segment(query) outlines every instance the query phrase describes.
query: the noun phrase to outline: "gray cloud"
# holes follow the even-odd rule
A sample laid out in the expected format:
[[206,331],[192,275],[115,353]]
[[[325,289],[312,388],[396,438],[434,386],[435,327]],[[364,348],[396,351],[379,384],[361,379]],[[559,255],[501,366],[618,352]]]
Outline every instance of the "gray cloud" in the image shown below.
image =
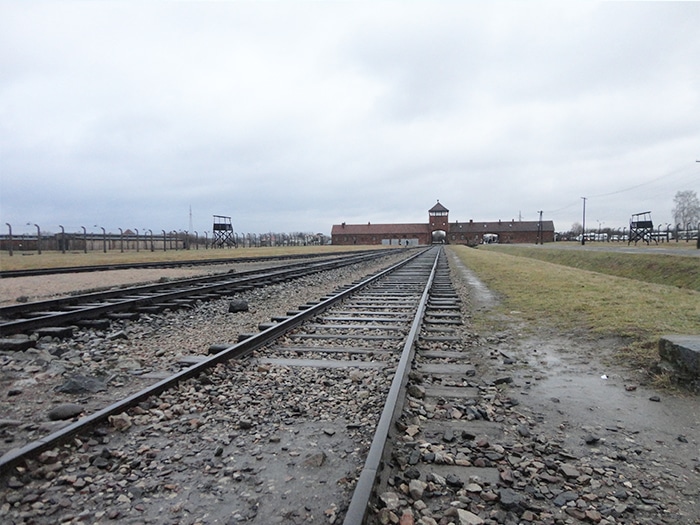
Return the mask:
[[700,56],[700,3],[554,3],[428,2],[396,3],[246,2],[72,2],[30,3],[0,1],[0,218],[20,229],[28,222],[41,224],[47,231],[98,224],[110,228],[187,229],[191,206],[195,230],[211,228],[211,214],[231,215],[238,231],[330,231],[331,224],[343,222],[422,222],[438,197],[458,220],[534,219],[539,209],[563,231],[579,220],[584,195],[593,221],[623,227],[632,213],[651,209],[657,222],[670,222],[675,191],[698,189],[700,82],[696,56]]

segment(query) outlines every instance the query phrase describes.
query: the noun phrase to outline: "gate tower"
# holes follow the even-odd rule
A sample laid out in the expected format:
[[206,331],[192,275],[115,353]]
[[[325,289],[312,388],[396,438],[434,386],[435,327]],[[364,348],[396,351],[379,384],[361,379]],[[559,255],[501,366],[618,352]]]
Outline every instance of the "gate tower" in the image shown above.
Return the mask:
[[429,211],[429,223],[431,239],[431,242],[436,243],[447,243],[447,236],[449,228],[448,217],[450,211],[441,204],[438,201]]

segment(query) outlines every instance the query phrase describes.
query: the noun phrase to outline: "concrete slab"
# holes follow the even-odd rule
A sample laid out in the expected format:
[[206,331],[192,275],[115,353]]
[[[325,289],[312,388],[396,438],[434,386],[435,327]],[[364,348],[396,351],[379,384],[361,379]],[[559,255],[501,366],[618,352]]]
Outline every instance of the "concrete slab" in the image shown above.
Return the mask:
[[302,359],[284,359],[260,358],[258,362],[288,367],[293,367],[297,366],[301,367],[322,368],[351,368],[382,369],[388,366],[385,362],[371,362],[355,360],[324,360]]
[[659,345],[659,355],[661,359],[668,362],[676,368],[681,375],[685,376],[689,379],[700,379],[700,336],[678,335],[667,335],[660,338]]
[[426,480],[429,474],[437,474],[444,478],[451,475],[459,479],[465,484],[472,482],[476,482],[486,487],[495,488],[499,483],[499,470],[494,467],[471,467],[451,465],[428,464],[422,463],[416,466],[421,473],[420,479]]
[[420,372],[425,374],[442,375],[469,376],[474,375],[475,371],[475,367],[470,364],[464,365],[451,363],[439,364],[421,364],[417,367]]
[[469,360],[473,358],[473,354],[463,351],[454,351],[432,350],[418,350],[418,354],[423,358],[440,359],[450,359]]
[[0,350],[5,351],[16,351],[18,352],[26,350],[33,347],[35,345],[35,341],[27,338],[2,338],[0,341]]
[[466,387],[460,387],[438,386],[431,385],[426,387],[425,392],[426,397],[433,398],[465,399],[474,399],[478,398],[480,394],[478,388]]
[[61,339],[70,338],[73,336],[73,326],[60,326],[58,327],[43,327],[36,330],[37,335],[40,337],[52,337]]
[[[503,425],[496,422],[481,420],[430,420],[421,429],[421,438],[427,441],[435,443],[440,443],[446,431],[450,431],[455,436],[469,435],[477,438],[482,437],[486,437],[491,442],[500,440],[504,437]],[[464,438],[458,438],[458,441]]]

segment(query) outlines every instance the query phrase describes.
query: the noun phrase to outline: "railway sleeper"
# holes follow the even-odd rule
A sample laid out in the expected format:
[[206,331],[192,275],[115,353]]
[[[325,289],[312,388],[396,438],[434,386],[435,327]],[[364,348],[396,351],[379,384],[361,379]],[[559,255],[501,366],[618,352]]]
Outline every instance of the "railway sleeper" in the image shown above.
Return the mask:
[[34,331],[40,337],[49,337],[61,339],[68,339],[73,337],[74,326],[60,326],[58,327],[43,327]]
[[24,351],[35,346],[35,341],[31,339],[27,338],[9,337],[11,338],[0,338],[0,351],[20,352]]
[[112,312],[107,314],[107,318],[114,320],[123,321],[135,321],[139,319],[141,314],[138,312]]

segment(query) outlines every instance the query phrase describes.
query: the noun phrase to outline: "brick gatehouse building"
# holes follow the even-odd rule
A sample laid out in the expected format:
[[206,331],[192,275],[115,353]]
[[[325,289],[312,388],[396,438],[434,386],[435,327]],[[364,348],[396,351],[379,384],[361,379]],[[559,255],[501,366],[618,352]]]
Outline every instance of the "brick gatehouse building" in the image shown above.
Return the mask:
[[428,211],[428,224],[422,224],[351,224],[343,223],[332,227],[331,237],[333,245],[422,245],[435,243],[475,245],[485,243],[535,243],[554,242],[554,221],[503,221],[487,222],[470,220],[466,222],[449,222],[449,210],[439,202]]

